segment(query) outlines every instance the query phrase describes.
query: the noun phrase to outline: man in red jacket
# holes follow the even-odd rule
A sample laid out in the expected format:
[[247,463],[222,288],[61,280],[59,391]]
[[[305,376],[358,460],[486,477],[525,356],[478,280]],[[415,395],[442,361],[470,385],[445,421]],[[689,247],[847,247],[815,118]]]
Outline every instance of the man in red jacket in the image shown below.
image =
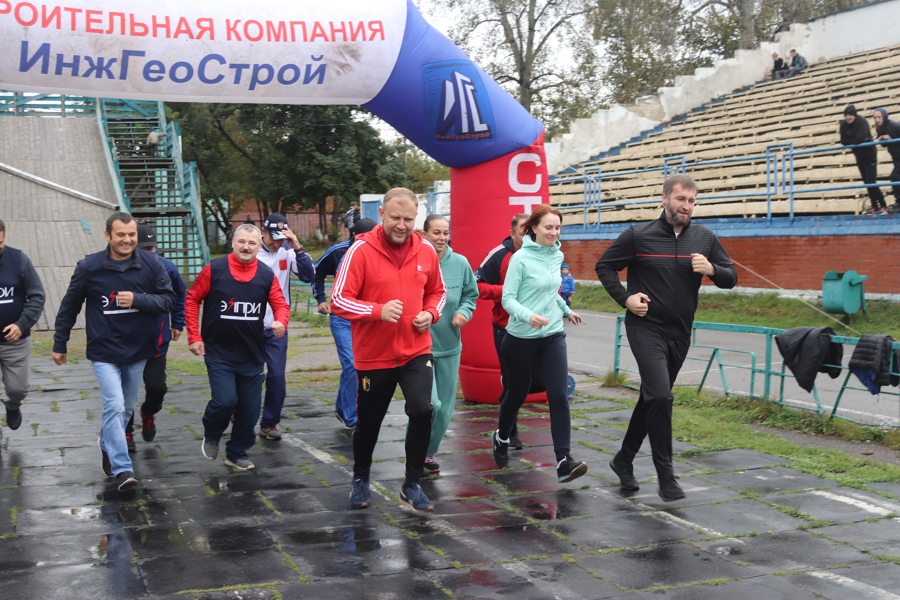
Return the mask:
[[[277,278],[271,268],[255,258],[261,247],[261,232],[253,224],[244,224],[236,229],[232,241],[233,253],[213,261],[201,270],[186,297],[185,309],[189,348],[193,354],[204,357],[212,394],[203,416],[204,434],[200,452],[210,461],[218,457],[220,438],[234,417],[231,437],[226,446],[225,464],[238,470],[250,470],[255,466],[248,458],[247,451],[256,443],[255,427],[260,411],[265,358],[265,338],[263,326],[267,303],[272,307],[274,318],[271,328],[274,337],[279,338],[285,335],[291,313]],[[201,304],[203,318],[200,326]]]
[[350,499],[353,508],[365,508],[371,504],[369,478],[372,456],[382,422],[398,384],[404,395],[409,423],[406,441],[405,479],[400,491],[400,502],[417,512],[433,511],[433,506],[419,485],[430,439],[432,413],[431,396],[433,377],[430,326],[439,319],[446,297],[437,254],[414,229],[418,203],[416,195],[405,187],[388,190],[379,213],[382,225],[358,237],[343,258],[332,290],[331,305],[332,313],[349,320],[351,324],[353,354],[358,382],[357,409],[357,427],[353,437],[354,469]]

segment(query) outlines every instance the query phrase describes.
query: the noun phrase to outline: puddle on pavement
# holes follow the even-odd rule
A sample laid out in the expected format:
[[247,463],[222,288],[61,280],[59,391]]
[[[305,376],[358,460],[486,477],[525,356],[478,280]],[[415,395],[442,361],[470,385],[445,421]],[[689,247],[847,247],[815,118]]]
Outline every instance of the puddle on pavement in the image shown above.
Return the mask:
[[[359,529],[344,529],[329,531],[296,531],[287,535],[295,543],[304,545],[333,544],[343,552],[352,553],[369,552],[382,549],[383,545],[380,539],[373,538],[376,529],[370,528],[363,528]],[[386,540],[384,546],[398,545],[399,541],[395,540]]]
[[99,563],[126,563],[130,564],[132,557],[132,550],[128,535],[125,531],[121,531],[100,536],[100,541],[89,549],[90,554],[93,559]]
[[101,508],[98,506],[90,506],[88,507],[78,507],[61,509],[60,511],[63,515],[70,516],[77,520],[83,521],[92,520],[99,520],[101,517]]

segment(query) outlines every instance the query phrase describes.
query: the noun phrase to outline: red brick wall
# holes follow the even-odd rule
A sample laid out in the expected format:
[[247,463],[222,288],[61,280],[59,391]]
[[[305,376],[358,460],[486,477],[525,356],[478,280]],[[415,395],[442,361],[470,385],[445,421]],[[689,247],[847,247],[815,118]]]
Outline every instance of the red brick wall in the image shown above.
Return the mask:
[[[738,264],[738,285],[742,287],[775,289],[773,285],[752,274],[740,265],[744,265],[783,289],[822,290],[822,276],[829,270],[843,272],[851,269],[869,277],[864,285],[866,293],[900,294],[900,235],[849,235],[845,236],[823,236],[719,238],[730,257]],[[595,263],[604,250],[611,244],[611,240],[593,240],[589,241],[563,241],[563,252],[575,279],[596,280]],[[619,275],[623,281],[627,278],[624,271]]]

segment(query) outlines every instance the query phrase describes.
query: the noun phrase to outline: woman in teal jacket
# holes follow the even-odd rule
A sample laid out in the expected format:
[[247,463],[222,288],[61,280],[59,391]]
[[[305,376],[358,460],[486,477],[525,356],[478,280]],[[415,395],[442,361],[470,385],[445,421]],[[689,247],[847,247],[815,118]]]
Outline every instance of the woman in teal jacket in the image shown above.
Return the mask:
[[426,473],[439,473],[439,465],[435,459],[439,446],[451,420],[455,404],[461,349],[460,328],[469,321],[476,306],[478,290],[473,272],[466,258],[453,252],[449,246],[450,232],[448,221],[442,215],[429,215],[424,222],[424,238],[433,245],[439,257],[441,273],[446,287],[446,303],[442,312],[444,316],[431,327],[434,381],[432,391],[433,412],[430,442],[424,468]]
[[512,255],[503,287],[502,304],[510,316],[505,337],[501,346],[505,364],[516,365],[517,377],[511,377],[506,394],[501,403],[498,429],[491,435],[494,460],[500,468],[508,466],[509,434],[529,390],[533,365],[539,364],[543,372],[549,406],[552,438],[556,457],[558,482],[569,482],[587,473],[587,465],[572,458],[570,452],[571,426],[567,392],[567,350],[563,328],[564,317],[574,324],[581,324],[581,317],[570,309],[558,293],[561,282],[560,268],[564,257],[560,249],[561,213],[548,205],[539,205],[526,222],[526,232],[521,250]]

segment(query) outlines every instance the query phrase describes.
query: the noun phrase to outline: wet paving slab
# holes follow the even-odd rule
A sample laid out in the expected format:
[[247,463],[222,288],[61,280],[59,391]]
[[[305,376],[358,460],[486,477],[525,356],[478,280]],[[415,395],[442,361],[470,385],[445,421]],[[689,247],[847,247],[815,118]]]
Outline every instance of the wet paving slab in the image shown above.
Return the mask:
[[894,600],[899,597],[896,590],[900,590],[900,565],[884,563],[829,570],[815,570],[802,573],[790,574],[786,576],[787,581],[829,600],[839,600],[853,598],[880,600]]
[[764,496],[762,499],[773,504],[786,507],[804,514],[814,519],[832,524],[856,522],[874,518],[879,518],[900,514],[900,502],[850,488],[839,488],[831,490],[816,490],[785,494]]
[[888,520],[884,519],[822,528],[816,530],[816,533],[836,542],[852,545],[856,549],[873,554],[900,558],[900,531],[896,526],[900,523],[900,519],[893,517]]
[[101,472],[96,441],[103,406],[88,362],[57,370],[44,359],[35,359],[35,381],[44,381],[45,399],[36,391],[24,408],[26,425],[16,432],[5,431],[0,450],[0,592],[3,598],[275,599],[494,598],[539,599],[664,598],[893,598],[900,583],[900,484],[887,482],[856,491],[797,470],[781,457],[740,449],[703,453],[687,443],[675,442],[676,469],[687,498],[668,504],[658,498],[649,444],[645,444],[633,465],[642,489],[624,493],[607,464],[618,448],[632,409],[613,401],[573,398],[572,454],[589,465],[589,475],[568,484],[558,484],[546,405],[525,405],[520,422],[524,451],[510,450],[510,469],[496,468],[486,433],[496,427],[497,407],[460,402],[438,457],[442,472],[421,482],[436,508],[433,514],[417,514],[401,507],[397,499],[404,472],[406,420],[402,402],[391,402],[372,468],[372,507],[361,511],[349,508],[352,438],[333,417],[333,390],[289,390],[280,442],[259,439],[249,455],[258,468],[242,474],[200,455],[201,415],[209,394],[205,377],[177,374],[158,419],[157,439],[148,443],[136,432],[135,473],[142,483],[136,491],[120,493]]
[[759,494],[767,494],[812,489],[826,489],[836,487],[836,483],[830,480],[785,467],[778,467],[771,469],[763,469],[717,474],[703,475],[705,479],[717,484],[726,486],[732,489]]
[[581,556],[576,559],[578,564],[590,572],[602,574],[604,578],[618,587],[633,590],[639,590],[661,586],[682,585],[694,585],[707,581],[723,579],[741,579],[750,577],[754,574],[749,568],[735,565],[714,554],[699,550],[689,544],[675,543],[642,548],[628,549],[618,552],[592,556]]
[[775,531],[790,530],[808,526],[809,522],[797,516],[790,515],[764,503],[753,500],[738,500],[732,502],[699,506],[673,507],[665,511],[671,515],[692,524],[700,530],[713,535],[741,535]]
[[695,542],[693,545],[735,564],[747,566],[752,564],[752,569],[769,574],[808,569],[825,569],[841,566],[868,564],[879,561],[851,546],[836,544],[808,532],[795,530],[749,536],[738,539],[732,538],[707,542]]

